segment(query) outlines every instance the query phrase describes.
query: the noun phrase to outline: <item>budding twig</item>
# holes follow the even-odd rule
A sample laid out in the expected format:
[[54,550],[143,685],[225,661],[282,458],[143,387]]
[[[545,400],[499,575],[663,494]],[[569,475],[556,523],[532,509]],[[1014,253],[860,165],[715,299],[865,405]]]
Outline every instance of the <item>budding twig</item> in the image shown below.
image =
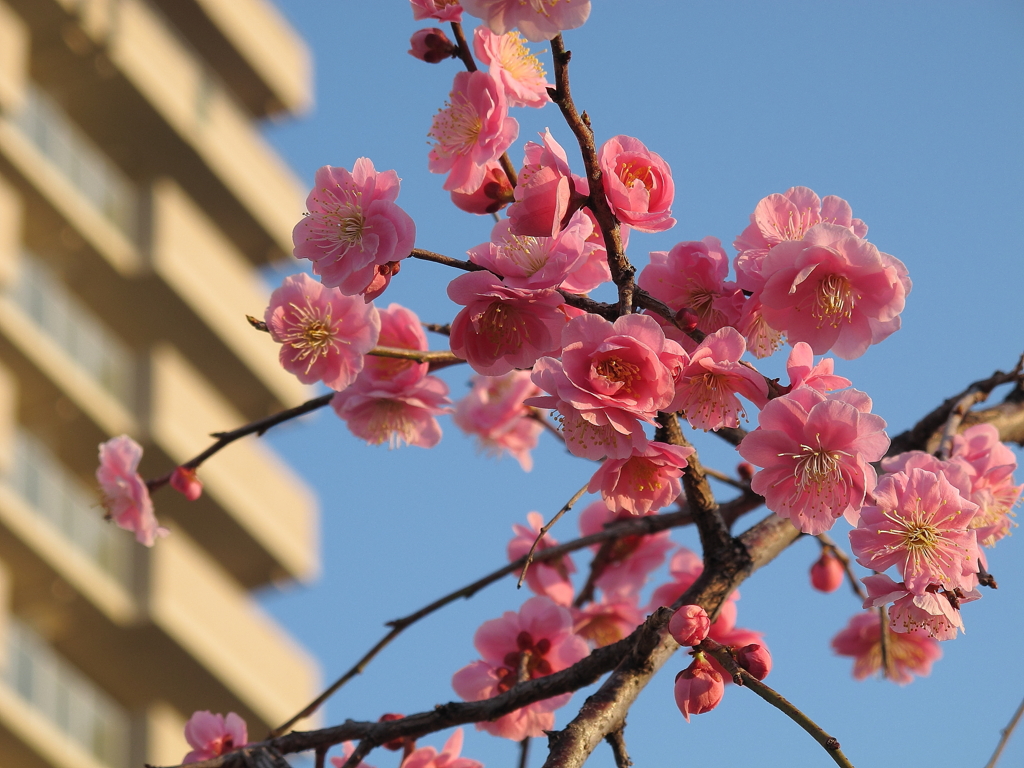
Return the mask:
[[1019,721],[1024,713],[1024,700],[1022,700],[1007,726],[1001,730],[1001,737],[993,754],[989,761],[986,763],[985,768],[994,768]]
[[535,553],[538,546],[541,541],[547,533],[562,516],[571,509],[580,498],[586,493],[589,486],[589,482],[578,490],[573,496],[555,515],[550,521],[541,528],[528,553],[517,583],[517,588],[521,588],[526,576],[529,566],[533,562]]

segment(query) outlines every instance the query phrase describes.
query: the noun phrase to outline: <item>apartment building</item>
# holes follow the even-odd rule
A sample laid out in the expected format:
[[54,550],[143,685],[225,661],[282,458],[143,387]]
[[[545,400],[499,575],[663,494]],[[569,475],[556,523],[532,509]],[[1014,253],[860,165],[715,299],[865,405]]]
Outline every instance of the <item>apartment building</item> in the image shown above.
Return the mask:
[[172,533],[150,550],[102,519],[94,477],[98,443],[125,432],[143,443],[143,475],[160,475],[209,445],[209,435],[303,401],[309,393],[277,365],[273,341],[247,327],[244,315],[261,313],[268,299],[257,269],[289,252],[292,228],[305,191],[257,132],[257,120],[301,111],[310,99],[309,53],[268,0],[0,0],[0,768],[110,768],[179,762],[186,750],[181,728],[193,710],[236,711],[248,721],[251,737],[258,739],[316,695],[318,666],[253,600],[249,591],[281,580],[310,579],[317,571],[317,513],[311,493],[258,439],[238,442],[203,465],[204,496],[193,504],[167,488],[154,497],[159,519]]

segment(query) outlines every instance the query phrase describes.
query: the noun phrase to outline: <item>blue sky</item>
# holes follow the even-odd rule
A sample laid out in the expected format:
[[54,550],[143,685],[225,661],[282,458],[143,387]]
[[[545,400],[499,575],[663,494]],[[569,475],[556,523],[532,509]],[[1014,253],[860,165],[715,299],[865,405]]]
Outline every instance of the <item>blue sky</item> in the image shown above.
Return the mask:
[[[837,371],[868,392],[894,435],[971,381],[1012,366],[1024,347],[1022,225],[1024,187],[1024,7],[1015,2],[598,2],[587,25],[566,35],[574,98],[589,113],[600,141],[617,134],[634,135],[669,162],[676,182],[675,229],[656,235],[634,235],[628,253],[640,265],[648,252],[712,234],[731,244],[760,198],[798,184],[846,198],[870,228],[868,239],[906,263],[914,282],[900,331],[856,361],[837,361]],[[269,439],[320,494],[323,519],[323,575],[315,585],[264,594],[264,605],[321,658],[327,679],[346,669],[384,633],[384,624],[503,564],[511,527],[533,509],[549,518],[594,471],[544,436],[529,475],[510,460],[488,460],[445,418],[445,438],[436,450],[368,448],[327,412],[272,433]],[[768,681],[837,737],[855,765],[982,766],[1024,691],[1024,661],[1015,644],[1023,634],[1024,555],[1019,534],[1002,542],[989,556],[1001,588],[964,610],[968,634],[946,644],[931,676],[903,688],[879,680],[852,681],[849,660],[833,657],[827,642],[858,608],[847,590],[824,596],[810,589],[807,573],[818,545],[803,539],[743,586],[738,623],[764,632],[776,662]],[[416,219],[418,246],[458,257],[487,238],[492,221],[455,210],[441,188],[444,178],[427,173],[427,130],[458,69],[455,61],[429,66],[406,55],[409,35],[418,28],[405,1],[278,0],[278,5],[312,47],[316,63],[316,108],[302,119],[267,127],[267,136],[305,182],[321,164],[346,166],[362,155],[403,178],[399,203]],[[694,764],[823,765],[832,763],[801,730],[748,692],[731,688],[719,709],[685,724],[672,702],[672,677],[687,661],[679,654],[642,694],[629,719],[626,740],[637,765]],[[481,622],[517,608],[526,596],[509,580],[448,608],[409,630],[327,706],[326,720],[375,719],[384,712],[416,712],[453,698],[450,675],[473,659],[472,634]],[[448,322],[456,311],[443,290],[454,274],[437,265],[407,262],[383,299],[409,306],[426,322]],[[548,126],[565,147],[574,145],[556,109],[514,110],[522,129],[510,155],[519,164],[523,143]],[[517,747],[469,728],[464,754],[492,766],[512,766]],[[738,458],[711,436],[695,436],[704,463],[731,472]],[[459,366],[444,372],[455,398],[463,396],[470,371]],[[1004,766],[1024,764],[1024,736],[1018,735],[1003,757]],[[572,514],[554,530],[561,541],[577,535]],[[386,768],[397,763],[394,754],[377,752],[368,762]],[[579,694],[557,717],[563,725],[583,701]],[[612,766],[610,751],[599,748],[590,764]],[[676,532],[676,542],[696,547],[693,531]],[[538,740],[530,764],[541,765],[544,749]],[[776,376],[781,366],[773,359],[764,372]],[[444,733],[422,741],[440,747]]]

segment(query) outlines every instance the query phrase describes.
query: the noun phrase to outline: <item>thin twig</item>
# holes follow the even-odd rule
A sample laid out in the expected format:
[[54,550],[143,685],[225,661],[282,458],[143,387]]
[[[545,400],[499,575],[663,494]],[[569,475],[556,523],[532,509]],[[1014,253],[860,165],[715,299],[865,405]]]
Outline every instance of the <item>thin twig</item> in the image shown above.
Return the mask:
[[992,756],[984,768],[994,768],[1019,721],[1024,713],[1024,700],[1022,700],[1007,726],[1001,730],[1001,737]]
[[315,768],[324,768],[325,764],[325,760],[327,749],[326,747],[320,747],[315,752]]
[[530,741],[532,739],[528,736],[520,741],[520,752],[518,764],[518,768],[527,768],[528,764]]
[[539,544],[546,534],[565,513],[572,509],[576,502],[586,493],[589,486],[589,480],[588,483],[579,489],[567,503],[556,513],[552,519],[541,528],[528,553],[517,583],[517,588],[521,588],[526,576],[529,566],[533,562],[535,553]]
[[954,439],[966,415],[974,405],[987,399],[988,393],[978,390],[974,390],[960,398],[951,410],[947,418],[939,444],[935,452],[936,456],[943,460],[948,459],[952,449]]
[[610,746],[612,750],[615,762],[617,768],[628,768],[634,764],[628,754],[624,738],[625,722],[620,727],[612,731],[605,736],[605,740]]
[[718,470],[705,466],[703,468],[705,474],[719,481],[741,490],[745,490],[750,486],[741,481],[737,480]]
[[457,259],[441,254],[416,248],[410,252],[409,257],[441,264],[466,271],[489,271],[484,268],[472,262]]
[[362,760],[376,745],[372,743],[369,739],[361,739],[353,752],[347,759],[342,766],[342,768],[357,768],[360,764]]
[[861,601],[862,603],[867,599],[867,595],[863,589],[852,568],[852,563],[850,559],[846,554],[825,532],[816,536],[823,549],[827,549],[842,565],[848,581],[853,591]]
[[889,626],[889,622],[885,605],[877,607],[880,620],[880,657],[882,676],[885,679],[896,680],[896,674],[890,669]]
[[421,323],[426,330],[443,335],[450,336],[451,328],[451,324],[449,323],[444,324],[430,323]]
[[436,363],[465,363],[463,359],[456,357],[450,350],[423,351],[400,348],[378,346],[369,351],[369,355],[389,358],[410,360],[419,362]]

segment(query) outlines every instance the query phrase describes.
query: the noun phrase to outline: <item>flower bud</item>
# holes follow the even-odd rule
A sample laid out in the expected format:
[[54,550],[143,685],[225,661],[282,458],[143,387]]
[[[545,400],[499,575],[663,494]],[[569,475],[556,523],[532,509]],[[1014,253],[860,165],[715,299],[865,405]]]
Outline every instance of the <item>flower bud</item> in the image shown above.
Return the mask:
[[[394,751],[402,750],[405,743],[405,737],[398,737],[400,738],[393,739],[380,745],[389,750]],[[402,719],[404,715],[393,713],[386,713],[380,717],[378,722],[384,722]]]
[[689,667],[678,674],[675,681],[674,695],[676,703],[688,723],[690,714],[701,714],[715,708],[720,702],[724,693],[724,683],[721,675],[714,668],[702,653],[698,653]]
[[818,560],[812,565],[810,572],[811,584],[817,590],[828,593],[834,592],[842,585],[845,574],[842,564],[829,550],[825,549]]
[[481,186],[471,193],[451,191],[451,199],[455,206],[466,212],[483,215],[497,212],[513,201],[513,189],[505,172],[498,163],[494,162],[488,166]]
[[191,469],[179,466],[172,473],[169,483],[173,488],[181,493],[190,501],[195,501],[201,496],[203,487],[201,481],[197,478],[195,469]]
[[447,58],[453,58],[456,54],[456,48],[440,28],[426,28],[416,32],[411,36],[409,54],[428,63],[438,63]]
[[697,329],[699,321],[699,316],[693,309],[683,307],[675,315],[675,324],[685,333],[690,333]]
[[770,673],[772,666],[772,659],[770,653],[766,647],[758,644],[750,644],[743,647],[736,652],[736,660],[739,666],[746,670],[752,676],[758,680],[762,680]]
[[752,479],[756,471],[754,466],[747,462],[742,462],[736,466],[737,473],[742,480],[749,483]]
[[710,618],[702,607],[697,605],[684,605],[675,611],[669,622],[669,631],[677,642],[683,646],[696,646],[707,637],[711,626]]

